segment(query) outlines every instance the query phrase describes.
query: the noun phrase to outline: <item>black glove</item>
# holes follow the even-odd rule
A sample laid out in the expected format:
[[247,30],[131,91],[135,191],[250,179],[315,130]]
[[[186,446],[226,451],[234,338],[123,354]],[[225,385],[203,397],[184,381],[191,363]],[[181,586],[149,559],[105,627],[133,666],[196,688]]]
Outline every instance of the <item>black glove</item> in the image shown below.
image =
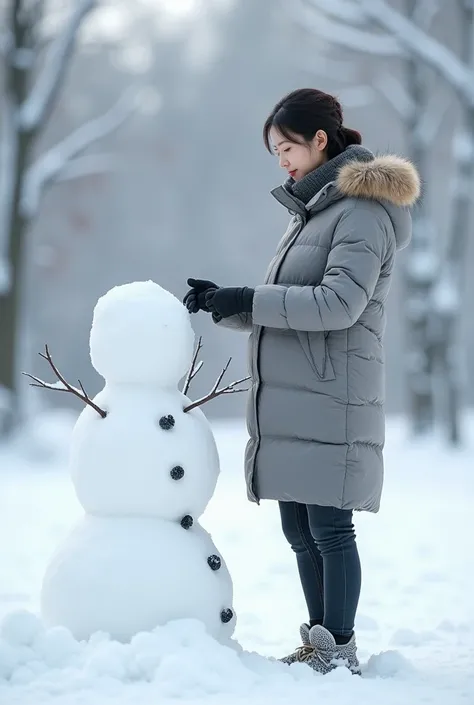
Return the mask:
[[206,305],[205,296],[206,292],[211,289],[214,290],[218,288],[218,285],[211,281],[207,280],[189,278],[186,283],[192,288],[186,293],[183,299],[183,303],[190,313],[196,313],[201,310],[203,311],[210,312]]
[[215,289],[209,288],[205,295],[205,299],[207,310],[224,318],[237,314],[244,313],[252,313],[254,290],[248,287],[222,287]]

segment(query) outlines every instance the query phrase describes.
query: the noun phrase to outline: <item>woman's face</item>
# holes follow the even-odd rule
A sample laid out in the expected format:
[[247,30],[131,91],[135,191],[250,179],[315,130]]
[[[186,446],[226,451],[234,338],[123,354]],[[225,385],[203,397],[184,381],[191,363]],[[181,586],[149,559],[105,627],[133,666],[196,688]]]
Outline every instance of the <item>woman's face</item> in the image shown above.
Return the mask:
[[[317,131],[312,141],[308,143],[295,141],[290,141],[282,135],[275,127],[270,128],[270,139],[273,146],[274,153],[279,157],[279,163],[296,182],[328,160],[325,151],[327,144],[327,134],[322,130]],[[298,140],[297,135],[294,140]]]

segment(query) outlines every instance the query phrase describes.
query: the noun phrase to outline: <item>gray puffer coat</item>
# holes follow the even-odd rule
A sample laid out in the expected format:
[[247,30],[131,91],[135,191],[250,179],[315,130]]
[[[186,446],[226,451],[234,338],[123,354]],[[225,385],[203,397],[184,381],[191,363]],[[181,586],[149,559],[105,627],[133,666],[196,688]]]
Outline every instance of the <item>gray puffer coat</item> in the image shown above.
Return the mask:
[[220,325],[250,332],[249,360],[252,383],[248,403],[247,425],[250,437],[245,454],[245,472],[250,500],[270,499],[376,512],[379,508],[383,483],[384,409],[384,351],[385,307],[397,251],[408,244],[411,236],[411,217],[408,209],[419,196],[419,177],[412,163],[395,156],[374,157],[369,160],[346,159],[336,175],[305,204],[283,185],[272,193],[291,213],[292,219],[269,266],[264,283],[256,287],[252,314],[235,316],[221,321]]

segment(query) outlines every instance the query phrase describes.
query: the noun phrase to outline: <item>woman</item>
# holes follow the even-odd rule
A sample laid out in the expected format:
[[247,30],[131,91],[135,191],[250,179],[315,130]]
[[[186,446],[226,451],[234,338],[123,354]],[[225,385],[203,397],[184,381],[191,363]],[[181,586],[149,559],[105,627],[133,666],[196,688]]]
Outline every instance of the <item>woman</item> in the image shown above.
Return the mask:
[[408,245],[411,235],[411,219],[408,209],[417,200],[421,184],[414,165],[396,156],[376,157],[361,145],[361,134],[344,126],[341,106],[334,97],[314,89],[301,89],[289,94],[276,104],[264,125],[264,141],[268,150],[278,156],[280,166],[289,173],[285,183],[271,193],[293,216],[270,264],[263,284],[256,287],[220,287],[208,280],[190,279],[184,302],[190,312],[210,311],[217,323],[250,333],[250,368],[252,379],[247,421],[250,438],[245,453],[246,478],[250,500],[273,499],[279,502],[283,533],[294,550],[310,619],[299,627],[302,643],[284,662],[304,661],[322,674],[331,671],[341,659],[353,673],[359,673],[354,627],[361,586],[361,571],[353,524],[353,510],[378,511],[383,483],[384,407],[384,350],[385,306],[395,262],[396,251]]

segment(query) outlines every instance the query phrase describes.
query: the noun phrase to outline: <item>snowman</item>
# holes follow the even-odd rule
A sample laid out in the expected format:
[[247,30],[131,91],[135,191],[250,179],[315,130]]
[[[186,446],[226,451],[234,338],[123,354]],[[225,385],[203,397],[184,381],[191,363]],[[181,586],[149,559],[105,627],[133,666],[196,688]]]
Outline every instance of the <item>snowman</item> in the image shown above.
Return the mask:
[[[222,642],[229,640],[235,628],[232,581],[224,560],[199,520],[214,493],[219,473],[219,458],[211,428],[199,405],[221,394],[237,392],[242,379],[219,389],[227,364],[210,393],[194,403],[187,396],[190,382],[201,367],[197,362],[201,343],[193,355],[194,335],[187,310],[175,296],[149,280],[115,287],[100,298],[95,308],[90,336],[90,353],[93,366],[106,381],[103,390],[92,400],[79,381],[80,389],[69,384],[56,367],[46,346],[45,357],[59,380],[51,384],[29,374],[36,386],[73,393],[87,403],[73,429],[70,459],[72,482],[85,513],[53,556],[45,573],[41,594],[41,613],[47,626],[65,625],[79,641],[100,630],[115,639],[128,642],[139,631],[149,631],[174,619],[193,618],[202,621],[210,635]],[[182,392],[177,384],[186,377]]]

